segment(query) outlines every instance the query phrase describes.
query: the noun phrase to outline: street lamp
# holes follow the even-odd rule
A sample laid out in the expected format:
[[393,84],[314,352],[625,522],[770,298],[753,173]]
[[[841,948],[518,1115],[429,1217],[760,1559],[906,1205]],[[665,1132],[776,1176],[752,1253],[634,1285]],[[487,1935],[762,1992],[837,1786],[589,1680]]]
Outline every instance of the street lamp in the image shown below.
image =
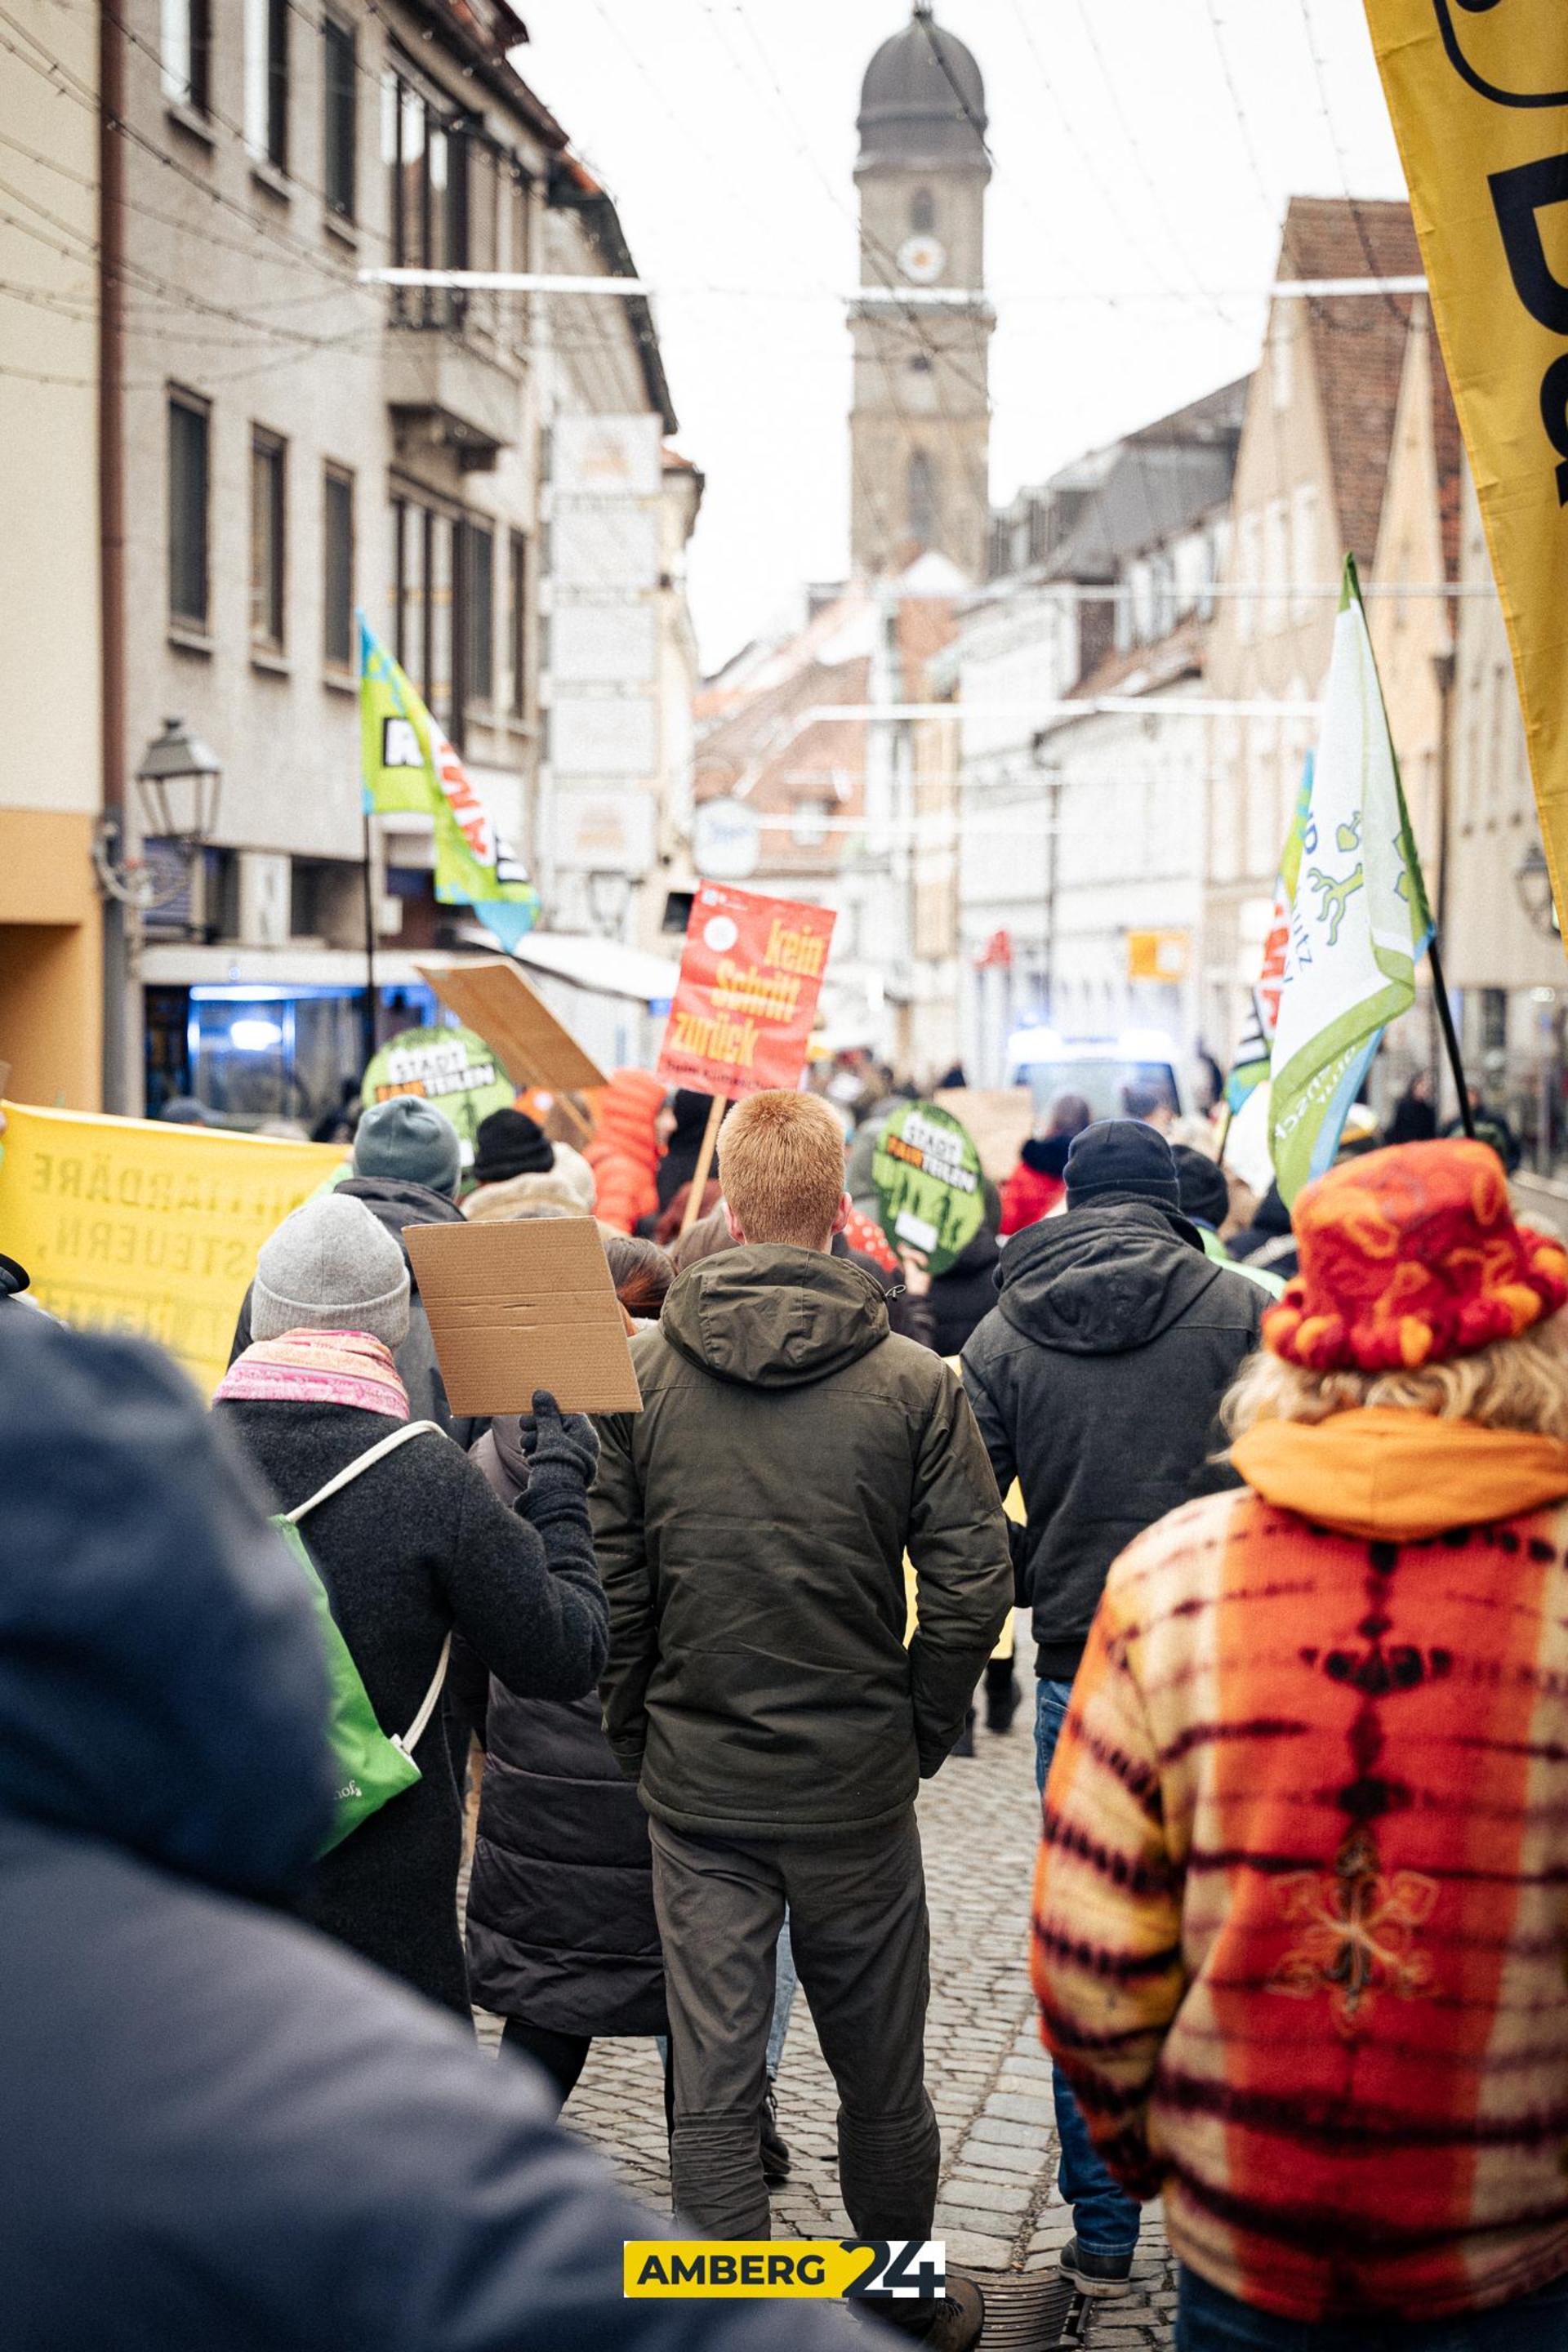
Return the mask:
[[145,860],[127,861],[123,856],[123,824],[118,811],[106,811],[99,822],[93,846],[94,864],[101,887],[113,899],[145,912],[172,904],[187,892],[199,851],[216,828],[222,771],[216,753],[177,716],[164,720],[163,731],[149,743],[134,773],[142,814],[142,836],[169,844],[179,853],[177,876],[162,883]]
[[1543,936],[1559,935],[1560,927],[1553,898],[1551,872],[1541,843],[1532,840],[1525,849],[1512,877],[1518,899],[1532,927]]

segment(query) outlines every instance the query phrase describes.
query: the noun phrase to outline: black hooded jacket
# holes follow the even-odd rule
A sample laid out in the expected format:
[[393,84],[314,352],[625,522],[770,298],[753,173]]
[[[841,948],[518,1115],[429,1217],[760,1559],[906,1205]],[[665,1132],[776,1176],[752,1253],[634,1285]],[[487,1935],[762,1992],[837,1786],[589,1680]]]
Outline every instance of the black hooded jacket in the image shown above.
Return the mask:
[[[601,1422],[601,1465],[591,1505],[599,1569],[611,1603],[611,1657],[602,1690],[610,1744],[653,1815],[693,1834],[798,1838],[895,1822],[958,1739],[970,1695],[1006,1616],[1013,1589],[1005,1517],[973,1418],[955,1376],[929,1350],[890,1332],[882,1294],[868,1276],[826,1254],[777,1244],[736,1247],[689,1267],[669,1290],[659,1326],[631,1343],[645,1410]],[[916,1571],[920,1629],[906,1651],[905,1548]]]
[[1257,1286],[1205,1257],[1195,1228],[1152,1202],[1121,1200],[1077,1208],[1020,1234],[1003,1253],[1001,1298],[963,1350],[963,1380],[1003,1493],[1018,1475],[1028,1521],[1022,1544],[1023,1586],[1031,1608],[1042,1675],[1069,1681],[1075,1673],[1110,1563],[1142,1529],[1188,1498],[1214,1445],[1215,1411],[1239,1364],[1256,1344],[1267,1297]]
[[80,1336],[21,1312],[0,1315],[0,2336],[9,2352],[831,2352],[843,2342],[838,2314],[741,2302],[626,2301],[621,2243],[673,2232],[619,2189],[601,2158],[551,2122],[552,2102],[531,2064],[483,2058],[470,2030],[285,1916],[331,1815],[334,1776],[323,1733],[328,1688],[309,1593],[195,1393],[164,1356],[141,1341]]

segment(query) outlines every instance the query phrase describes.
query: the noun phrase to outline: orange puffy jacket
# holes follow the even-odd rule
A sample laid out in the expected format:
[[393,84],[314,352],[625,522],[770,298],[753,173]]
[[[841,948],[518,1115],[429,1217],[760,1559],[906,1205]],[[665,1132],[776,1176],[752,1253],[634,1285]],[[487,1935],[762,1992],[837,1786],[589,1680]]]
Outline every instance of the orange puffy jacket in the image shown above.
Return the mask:
[[666,1097],[666,1088],[652,1074],[633,1068],[617,1070],[593,1101],[596,1133],[583,1153],[594,1171],[597,1187],[595,1214],[605,1222],[630,1234],[640,1218],[655,1213],[658,1206],[655,1178],[661,1153],[655,1125]]

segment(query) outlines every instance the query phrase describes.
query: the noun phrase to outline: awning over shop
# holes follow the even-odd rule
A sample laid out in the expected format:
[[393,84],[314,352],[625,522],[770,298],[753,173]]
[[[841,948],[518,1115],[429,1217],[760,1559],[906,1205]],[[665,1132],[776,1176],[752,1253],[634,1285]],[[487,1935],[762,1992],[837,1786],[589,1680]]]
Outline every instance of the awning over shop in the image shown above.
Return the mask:
[[591,992],[631,1000],[652,1009],[664,1009],[673,995],[679,971],[677,961],[615,941],[584,935],[534,932],[520,940],[514,951],[518,961],[531,968]]

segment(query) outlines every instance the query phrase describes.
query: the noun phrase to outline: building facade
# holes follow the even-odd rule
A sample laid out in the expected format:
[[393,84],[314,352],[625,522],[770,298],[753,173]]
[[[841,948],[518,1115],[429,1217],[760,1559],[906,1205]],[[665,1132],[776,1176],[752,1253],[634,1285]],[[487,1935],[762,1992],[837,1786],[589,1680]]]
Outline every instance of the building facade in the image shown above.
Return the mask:
[[[40,332],[38,372],[70,379],[15,423],[49,498],[23,502],[5,554],[32,576],[10,601],[39,642],[14,630],[13,725],[48,730],[55,756],[28,751],[5,822],[27,921],[0,898],[0,970],[10,1003],[72,1005],[59,1039],[31,1015],[18,1079],[44,1097],[90,1098],[100,995],[112,1010],[102,1049],[112,1108],[135,1110],[185,1093],[238,1123],[330,1110],[363,1065],[369,954],[374,954],[377,1037],[434,1010],[415,965],[431,949],[489,944],[467,908],[437,905],[429,820],[361,814],[357,615],[395,652],[455,745],[499,827],[563,896],[545,921],[580,921],[578,877],[549,804],[550,463],[558,428],[606,420],[640,435],[650,453],[646,717],[634,771],[608,759],[574,781],[633,795],[625,830],[652,844],[612,929],[631,939],[668,845],[667,803],[689,789],[692,648],[682,573],[701,477],[665,446],[676,421],[646,302],[366,281],[384,269],[635,275],[616,210],[510,60],[527,34],[506,0],[334,0],[314,13],[258,0],[128,0],[122,12],[40,8],[36,59],[7,58],[4,101],[23,141],[43,89],[69,139],[27,197],[31,229],[52,209],[77,285],[47,249],[50,334],[70,332],[70,369]],[[135,776],[173,713],[222,772],[204,786],[202,820],[178,781],[162,803]],[[123,799],[122,832],[92,866],[95,816]],[[118,294],[100,374],[95,304],[104,284]],[[106,987],[93,973],[103,906],[110,914]],[[115,85],[98,107],[99,37]],[[99,142],[114,170],[100,194]]]
[[[1015,1031],[1037,1024],[1075,1039],[1110,1039],[1133,1027],[1163,1032],[1171,1060],[1194,1066],[1205,1037],[1200,987],[1207,754],[1207,724],[1179,706],[1202,703],[1215,582],[1226,558],[1231,485],[1247,385],[1235,383],[1068,466],[995,515],[990,541],[994,578],[963,610],[957,650],[961,711],[959,922],[963,1060],[973,1083],[1002,1083]],[[1148,710],[1093,709],[1101,697]]]
[[[1371,289],[1366,294],[1276,298],[1270,305],[1263,351],[1251,383],[1237,463],[1229,553],[1206,660],[1213,698],[1256,707],[1215,719],[1210,751],[1209,818],[1203,919],[1203,1026],[1222,1062],[1238,1039],[1270,919],[1279,857],[1307,753],[1316,739],[1315,704],[1328,668],[1342,556],[1353,552],[1366,580],[1373,580],[1415,298]],[[1295,197],[1288,208],[1277,275],[1280,280],[1319,281],[1419,275],[1421,264],[1407,205]]]
[[94,882],[93,843],[102,803],[98,402],[99,71],[97,12],[19,0],[15,36],[0,47],[0,137],[4,138],[8,223],[0,224],[0,309],[6,360],[0,371],[0,447],[5,452],[5,530],[0,533],[0,599],[7,618],[0,646],[0,686],[6,713],[6,756],[0,767],[0,1059],[11,1072],[2,1087],[16,1098],[90,1109],[100,1106],[102,1023],[102,901]]

